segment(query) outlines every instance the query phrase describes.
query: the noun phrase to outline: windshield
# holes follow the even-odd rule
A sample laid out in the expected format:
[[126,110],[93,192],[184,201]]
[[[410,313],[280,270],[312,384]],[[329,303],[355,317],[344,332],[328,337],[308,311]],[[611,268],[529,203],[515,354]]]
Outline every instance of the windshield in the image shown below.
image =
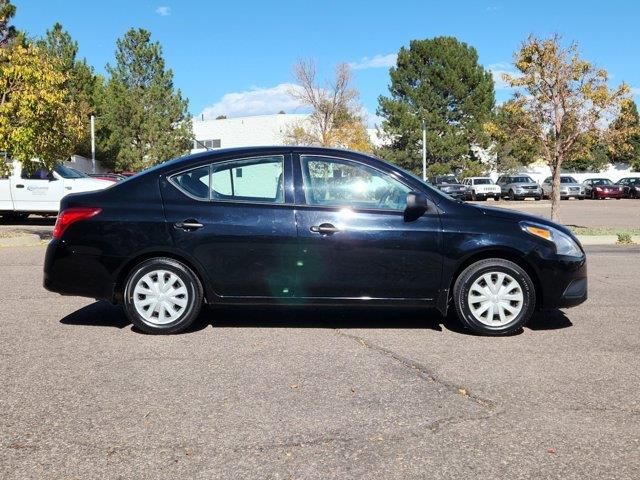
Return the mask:
[[474,182],[475,185],[485,185],[492,184],[494,183],[490,180],[492,179],[484,178],[480,178],[482,179],[475,179]]
[[512,177],[511,179],[511,183],[535,183],[530,177],[526,176],[518,176],[516,177]]
[[63,165],[59,165],[54,168],[55,172],[64,178],[70,179],[85,178],[86,175],[72,168]]
[[613,183],[611,180],[607,179],[593,179],[592,182],[593,185],[613,185]]
[[579,183],[572,177],[561,177],[561,183],[566,183],[564,184],[573,183]]
[[440,176],[435,178],[435,182],[438,183],[457,184],[459,183],[455,177],[453,176]]

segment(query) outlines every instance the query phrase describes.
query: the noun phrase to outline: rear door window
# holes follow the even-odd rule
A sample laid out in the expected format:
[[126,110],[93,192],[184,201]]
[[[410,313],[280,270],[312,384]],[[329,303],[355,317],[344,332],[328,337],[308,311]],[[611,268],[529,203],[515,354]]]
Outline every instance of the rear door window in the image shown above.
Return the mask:
[[272,203],[284,203],[284,187],[283,183],[284,169],[284,156],[272,156],[237,160],[212,165],[211,184],[211,200],[228,201],[246,201]]
[[210,167],[206,165],[182,172],[171,177],[171,181],[184,193],[193,198],[200,200],[209,200],[210,171]]

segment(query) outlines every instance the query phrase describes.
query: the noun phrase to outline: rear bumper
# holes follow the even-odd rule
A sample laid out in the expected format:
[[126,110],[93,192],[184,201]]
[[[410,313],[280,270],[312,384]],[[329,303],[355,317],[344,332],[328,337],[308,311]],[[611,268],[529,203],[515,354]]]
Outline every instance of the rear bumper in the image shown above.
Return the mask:
[[[116,263],[113,259],[106,259],[101,256],[74,251],[62,242],[52,239],[47,248],[44,265],[43,285],[45,289],[64,295],[69,295],[112,300],[114,299],[115,284],[113,273]],[[112,265],[113,269],[108,267]]]

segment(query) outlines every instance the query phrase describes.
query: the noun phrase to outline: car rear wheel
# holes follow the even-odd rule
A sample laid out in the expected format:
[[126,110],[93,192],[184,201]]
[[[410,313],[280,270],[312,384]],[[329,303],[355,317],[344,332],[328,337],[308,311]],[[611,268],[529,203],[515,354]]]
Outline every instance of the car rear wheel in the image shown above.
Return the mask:
[[509,194],[508,196],[509,200],[515,200],[515,194],[513,190],[509,190]]
[[152,258],[136,266],[128,276],[124,293],[124,308],[128,317],[136,327],[145,332],[163,334],[176,333],[182,331],[192,324],[199,314],[203,300],[203,292],[201,284],[195,274],[187,267],[181,263],[171,258]]
[[488,335],[502,335],[514,332],[522,328],[530,318],[535,310],[536,294],[534,285],[528,274],[518,265],[508,260],[497,258],[491,258],[476,262],[465,269],[455,281],[453,298],[457,314],[464,326],[477,333]]

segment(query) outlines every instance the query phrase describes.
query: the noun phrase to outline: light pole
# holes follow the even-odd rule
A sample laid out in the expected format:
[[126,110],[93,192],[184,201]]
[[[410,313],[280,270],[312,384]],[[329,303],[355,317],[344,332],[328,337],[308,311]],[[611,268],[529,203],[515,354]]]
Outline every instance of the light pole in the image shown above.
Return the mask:
[[426,124],[423,118],[422,123],[422,153],[423,181],[426,181],[426,128]]
[[95,116],[91,115],[90,119],[91,131],[91,151],[92,169],[92,173],[96,174],[96,170],[95,147]]

